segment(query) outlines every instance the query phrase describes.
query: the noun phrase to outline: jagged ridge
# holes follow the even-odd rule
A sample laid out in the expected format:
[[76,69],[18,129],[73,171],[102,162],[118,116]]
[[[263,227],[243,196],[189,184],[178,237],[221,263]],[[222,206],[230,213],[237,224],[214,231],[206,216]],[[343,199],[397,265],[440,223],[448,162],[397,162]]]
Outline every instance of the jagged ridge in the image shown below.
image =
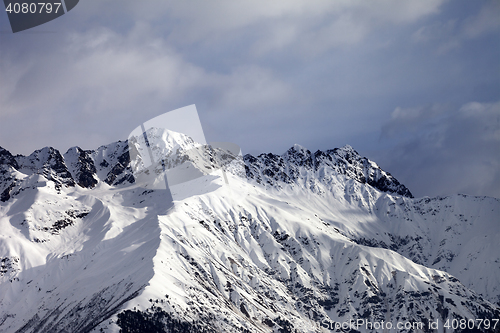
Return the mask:
[[[189,184],[179,184],[188,195],[176,204],[174,211],[166,211],[163,191],[143,190],[138,185],[84,189],[82,185],[109,181],[113,185],[132,181],[127,158],[128,146],[122,142],[91,152],[75,148],[62,156],[50,149],[41,150],[31,159],[16,158],[0,149],[0,156],[6,176],[21,181],[11,194],[19,200],[6,200],[0,207],[2,275],[0,279],[0,330],[23,332],[98,332],[104,330],[131,332],[149,329],[159,332],[182,331],[234,332],[320,332],[325,323],[355,320],[422,322],[451,319],[498,318],[500,309],[495,303],[498,299],[498,257],[486,250],[495,248],[498,225],[492,222],[500,209],[500,202],[492,198],[481,199],[468,197],[411,199],[404,195],[382,192],[369,182],[383,184],[396,193],[399,184],[372,162],[362,158],[350,147],[314,154],[297,145],[282,155],[262,155],[247,163],[248,182],[228,172],[230,186],[213,176],[197,179]],[[478,271],[484,260],[491,266]],[[484,289],[477,285],[488,279]],[[475,274],[463,273],[467,269],[475,270]]]
[[47,180],[54,182],[56,188],[79,186],[83,188],[92,189],[100,182],[113,186],[125,183],[129,184],[134,182],[131,168],[127,142],[118,141],[109,145],[99,147],[97,150],[83,150],[78,147],[71,148],[63,155],[56,149],[49,147],[37,150],[28,156],[19,155],[15,156],[0,146],[0,200],[4,202],[9,200],[11,196],[19,193],[19,185],[28,177],[35,175],[41,175]]
[[[100,181],[113,186],[133,183],[134,179],[130,164],[129,147],[127,142],[118,142],[100,147],[96,150],[83,150],[78,147],[71,148],[63,155],[56,149],[49,147],[38,150],[27,156],[18,155],[14,156],[6,150],[0,147],[0,161],[3,185],[0,189],[0,200],[5,202],[15,193],[14,189],[21,180],[12,175],[8,175],[10,171],[18,171],[26,175],[40,174],[55,183],[57,188],[78,186],[89,189],[94,188]],[[247,177],[254,180],[258,183],[280,187],[284,184],[298,183],[306,174],[322,182],[325,168],[362,183],[366,183],[384,192],[397,194],[412,198],[411,192],[389,173],[384,171],[375,163],[360,155],[348,145],[324,152],[319,150],[313,154],[308,150],[299,145],[295,145],[282,155],[264,154],[254,157],[248,154],[244,156],[245,168]],[[179,157],[179,149],[187,147],[184,143],[176,152]]]
[[384,192],[397,194],[411,198],[414,198],[410,191],[389,173],[382,170],[375,162],[371,161],[365,157],[362,157],[349,145],[324,152],[319,150],[313,154],[307,149],[299,145],[295,145],[281,156],[270,153],[266,154],[262,154],[257,157],[248,154],[243,157],[246,164],[246,171],[248,178],[253,179],[258,183],[277,186],[281,183],[289,184],[297,182],[301,177],[306,178],[305,173],[313,174],[309,176],[322,181],[324,173],[323,169],[328,168],[357,181],[363,184],[366,183]]

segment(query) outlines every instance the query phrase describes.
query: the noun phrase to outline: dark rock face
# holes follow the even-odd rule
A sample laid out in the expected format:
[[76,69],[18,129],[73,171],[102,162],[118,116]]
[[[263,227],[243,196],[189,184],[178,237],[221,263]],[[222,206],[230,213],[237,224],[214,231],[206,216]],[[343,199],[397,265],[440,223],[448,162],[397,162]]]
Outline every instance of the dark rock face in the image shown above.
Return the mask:
[[[99,147],[101,155],[105,155],[107,159],[98,160],[98,151],[84,150],[78,147],[70,148],[64,156],[56,149],[49,147],[37,150],[28,156],[19,155],[15,156],[0,146],[0,200],[4,202],[8,200],[19,191],[14,191],[15,187],[20,184],[25,177],[35,174],[42,175],[46,180],[54,182],[56,188],[79,186],[83,188],[92,189],[101,181],[113,186],[119,185],[123,183],[134,183],[135,179],[132,174],[127,142],[120,142],[107,146]],[[15,172],[19,172],[23,175],[20,179],[19,173]]]
[[15,159],[11,153],[5,149],[1,147],[0,148],[0,164],[4,164],[9,165],[15,169],[18,169],[19,167]]
[[97,185],[98,181],[96,178],[96,168],[92,159],[90,155],[91,151],[85,151],[76,146],[76,152],[78,156],[77,169],[75,180],[78,185],[85,188],[93,188]]
[[[84,188],[92,189],[101,181],[111,186],[135,182],[130,165],[130,158],[128,142],[118,142],[101,147],[94,151],[82,149],[78,147],[71,148],[63,157],[57,149],[47,147],[36,151],[29,156],[14,156],[6,150],[0,147],[0,165],[4,166],[0,174],[3,184],[0,188],[0,200],[5,201],[10,199],[15,183],[6,168],[19,171],[25,174],[41,174],[48,180],[54,181],[58,189],[62,186],[72,187],[77,185]],[[244,160],[247,177],[265,185],[281,187],[281,184],[294,184],[303,176],[308,175],[322,181],[323,169],[329,169],[362,183],[367,183],[380,191],[397,194],[412,198],[411,192],[389,173],[382,170],[373,162],[361,156],[349,146],[326,151],[312,152],[296,144],[281,156],[272,153],[262,154],[257,157],[245,155]]]
[[46,147],[42,149],[37,150],[27,157],[19,155],[15,157],[16,160],[19,166],[19,170],[24,173],[33,174],[41,174],[48,180],[54,181],[54,182],[59,189],[61,186],[72,187],[76,185],[74,180],[66,165],[63,157],[58,150],[51,147]]
[[[126,182],[130,183],[134,183],[134,178],[130,166],[130,156],[127,142],[124,143],[126,144],[113,154],[116,156],[116,160],[111,170],[107,173],[107,177],[103,181],[109,185],[119,185]],[[109,163],[105,160],[103,160],[102,165],[109,166]]]
[[409,190],[390,174],[381,169],[373,162],[364,157],[362,157],[353,149],[349,146],[326,151],[318,151],[313,154],[308,150],[302,147],[296,145],[281,156],[272,154],[262,154],[257,157],[249,155],[244,156],[247,177],[255,180],[259,183],[273,185],[279,184],[280,182],[288,184],[294,183],[300,178],[301,174],[313,174],[317,179],[321,180],[321,169],[326,168],[348,177],[362,183],[366,183],[384,192],[393,193],[412,198],[414,197]]
[[[325,153],[330,157],[325,161],[326,163],[336,161],[335,165],[330,165],[335,168],[338,172],[347,176],[361,183],[366,183],[384,192],[397,194],[411,198],[414,198],[410,191],[389,173],[385,172],[373,162],[369,160],[365,157],[361,157],[351,146],[344,146],[346,147],[329,150]],[[316,163],[316,171],[320,164],[320,163]],[[322,160],[321,158],[316,160]]]
[[262,154],[257,158],[250,155],[245,155],[244,158],[246,173],[248,178],[255,179],[258,183],[265,184],[274,185],[278,182],[283,182],[288,184],[293,183],[293,179],[286,171],[286,162],[284,157],[270,153],[268,154]]
[[0,201],[5,202],[9,200],[11,196],[12,191],[16,185],[16,180],[12,173],[19,167],[15,159],[10,152],[1,147],[0,148]]
[[5,188],[0,195],[0,201],[5,202],[9,200],[11,196],[11,192],[15,186],[15,182],[13,182]]
[[51,153],[49,158],[48,158],[47,162],[44,166],[44,175],[49,175],[54,171],[63,184],[67,186],[75,186],[75,182],[70,173],[66,165],[62,156],[58,150],[50,148]]
[[[140,332],[161,333],[165,332],[178,333],[215,333],[218,331],[214,327],[213,320],[205,319],[207,322],[202,319],[194,322],[190,322],[180,318],[175,318],[169,313],[158,308],[154,308],[150,312],[146,312],[126,310],[118,314],[118,319],[117,324],[120,328],[120,332],[127,333]],[[251,333],[246,330],[241,330],[245,332]]]

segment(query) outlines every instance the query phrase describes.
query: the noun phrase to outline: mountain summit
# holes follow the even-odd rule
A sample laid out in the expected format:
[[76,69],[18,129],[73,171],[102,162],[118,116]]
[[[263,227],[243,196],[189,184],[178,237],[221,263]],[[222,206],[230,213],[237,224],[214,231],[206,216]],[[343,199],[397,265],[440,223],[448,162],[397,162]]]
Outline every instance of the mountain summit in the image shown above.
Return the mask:
[[[244,156],[246,174],[249,179],[253,179],[260,184],[281,187],[286,184],[298,184],[308,186],[303,182],[306,178],[315,182],[328,182],[328,174],[341,174],[360,183],[366,183],[384,192],[397,194],[413,198],[410,191],[389,173],[385,172],[374,162],[360,155],[349,145],[324,152],[319,150],[313,153],[296,143],[284,155],[262,154],[257,157],[250,155]],[[78,147],[72,147],[63,155],[56,149],[48,147],[38,150],[27,156],[19,155],[15,156],[0,146],[0,162],[8,174],[7,166],[27,176],[42,175],[48,180],[54,181],[57,188],[78,186],[84,188],[91,189],[101,182],[111,186],[135,183],[131,166],[128,141],[119,141],[114,143],[100,147],[96,150],[83,150]],[[200,145],[194,142],[191,138],[179,133],[153,128],[148,131],[148,136],[160,144],[154,148],[154,155],[173,156],[181,160],[184,153]],[[14,193],[15,177],[0,184],[0,194],[6,200]],[[19,181],[25,177],[21,175]]]
[[326,183],[330,182],[329,175],[334,174],[340,174],[363,184],[367,183],[380,191],[397,194],[411,198],[414,198],[410,191],[389,173],[385,172],[374,162],[360,155],[349,145],[324,152],[319,150],[313,154],[305,148],[296,144],[281,156],[272,154],[262,154],[257,157],[246,155],[245,160],[248,178],[254,179],[261,184],[279,185],[279,183],[300,183],[305,185],[304,181]]
[[[383,332],[434,332],[434,324],[442,332],[449,323],[449,331],[466,332],[451,323],[474,322],[476,332],[499,332],[500,324],[492,327],[500,315],[499,199],[484,197],[456,196],[414,199],[407,188],[373,162],[361,156],[350,146],[313,153],[297,144],[283,154],[244,155],[245,173],[238,172],[229,164],[225,170],[227,183],[219,170],[177,184],[171,189],[176,196],[174,209],[166,210],[165,191],[145,188],[135,181],[130,159],[128,142],[117,142],[91,151],[73,147],[63,154],[52,148],[41,149],[28,156],[15,156],[0,147],[0,332]],[[200,156],[187,153],[196,144],[187,138],[161,132],[158,137],[184,162]],[[214,167],[208,159],[206,169]]]

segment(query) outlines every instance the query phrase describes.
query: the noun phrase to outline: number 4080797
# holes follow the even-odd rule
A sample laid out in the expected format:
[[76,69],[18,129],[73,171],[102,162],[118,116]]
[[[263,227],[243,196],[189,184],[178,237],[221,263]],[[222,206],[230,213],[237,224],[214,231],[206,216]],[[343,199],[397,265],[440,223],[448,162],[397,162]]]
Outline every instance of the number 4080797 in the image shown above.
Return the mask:
[[49,3],[9,3],[5,10],[9,13],[22,13],[26,14],[30,13],[33,14],[37,13],[41,14],[42,12],[47,13],[52,13],[53,9],[55,13],[57,13],[62,3],[53,3],[55,4]]
[[485,329],[489,330],[490,328],[495,329],[497,325],[500,320],[495,318],[495,319],[468,319],[452,319],[454,320],[447,319],[444,325],[445,328],[454,330],[459,329]]

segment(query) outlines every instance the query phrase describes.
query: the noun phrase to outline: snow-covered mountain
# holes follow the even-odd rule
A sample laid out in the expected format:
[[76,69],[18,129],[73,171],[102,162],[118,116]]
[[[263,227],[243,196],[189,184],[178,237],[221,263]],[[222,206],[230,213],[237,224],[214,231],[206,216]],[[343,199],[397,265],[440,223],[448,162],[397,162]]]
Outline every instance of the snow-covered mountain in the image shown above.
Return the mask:
[[[0,332],[391,332],[466,332],[462,324],[481,332],[500,332],[500,255],[500,201],[494,198],[457,195],[446,197],[414,199],[410,191],[374,162],[362,157],[351,146],[313,153],[296,144],[282,155],[264,154],[256,157],[248,155],[226,166],[227,185],[213,160],[205,159],[204,176],[177,183],[170,189],[176,198],[173,210],[166,203],[166,191],[148,189],[135,182],[128,142],[118,142],[89,151],[73,147],[63,155],[54,148],[43,148],[28,156],[15,156],[0,147]],[[174,150],[176,163],[194,162],[202,155],[182,152],[192,151],[194,143],[190,138],[171,132],[154,130],[154,135],[166,144],[159,150]],[[246,176],[233,166],[245,162]]]

